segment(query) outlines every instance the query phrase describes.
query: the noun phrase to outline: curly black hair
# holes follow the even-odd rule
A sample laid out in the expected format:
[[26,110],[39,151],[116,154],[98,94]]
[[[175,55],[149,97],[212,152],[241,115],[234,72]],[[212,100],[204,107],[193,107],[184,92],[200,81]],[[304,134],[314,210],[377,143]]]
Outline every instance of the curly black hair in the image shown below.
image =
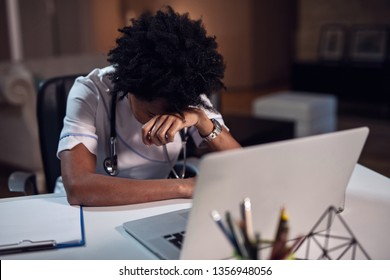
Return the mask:
[[151,101],[162,97],[171,106],[170,111],[181,113],[191,106],[198,106],[208,109],[212,108],[201,98],[201,94],[209,95],[214,92],[219,91],[225,87],[222,81],[225,69],[223,58],[217,51],[217,44],[215,38],[207,35],[201,19],[197,20],[190,20],[188,13],[180,15],[174,11],[172,7],[167,6],[153,15],[147,12],[143,14],[137,19],[131,19],[131,25],[118,30],[124,34],[116,40],[117,46],[108,53],[108,61],[114,66],[115,70],[110,77],[113,83],[113,92],[118,94],[121,99],[131,92],[138,100]]

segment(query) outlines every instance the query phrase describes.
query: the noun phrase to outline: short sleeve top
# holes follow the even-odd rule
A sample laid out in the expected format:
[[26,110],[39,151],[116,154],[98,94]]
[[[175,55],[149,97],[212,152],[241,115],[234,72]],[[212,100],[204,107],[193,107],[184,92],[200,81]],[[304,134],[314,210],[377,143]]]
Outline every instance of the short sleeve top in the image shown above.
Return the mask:
[[[57,157],[63,150],[69,150],[81,143],[96,157],[96,172],[100,174],[106,174],[102,162],[109,156],[110,146],[110,110],[112,83],[108,76],[115,68],[111,66],[100,69],[96,69],[86,76],[77,78],[68,96],[66,113],[57,151]],[[158,147],[153,145],[149,147],[143,144],[141,130],[143,125],[135,119],[127,98],[118,101],[116,108],[116,127],[117,140],[116,145],[118,160],[119,177],[141,179],[149,179],[166,178],[171,170],[171,164],[177,160],[182,147],[182,142],[179,134],[176,135],[174,141],[166,145],[168,154],[165,153],[163,147]],[[202,139],[196,128],[192,127],[187,130],[197,146],[201,143]],[[214,118],[223,124],[223,120],[220,114],[212,111],[205,111],[209,118]],[[211,103],[205,95],[201,97]]]

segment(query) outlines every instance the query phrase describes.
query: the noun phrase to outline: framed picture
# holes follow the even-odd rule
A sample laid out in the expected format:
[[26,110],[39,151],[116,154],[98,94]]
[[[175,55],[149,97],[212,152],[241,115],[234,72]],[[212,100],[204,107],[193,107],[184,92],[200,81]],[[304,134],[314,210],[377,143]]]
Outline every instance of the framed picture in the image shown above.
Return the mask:
[[343,60],[345,55],[346,35],[346,29],[343,25],[334,24],[330,25],[326,25],[321,28],[320,36],[319,45],[318,51],[320,60],[333,61],[339,61]]
[[386,27],[360,27],[352,31],[351,37],[350,48],[350,52],[349,56],[352,61],[363,62],[384,62],[387,56],[388,42],[388,31]]

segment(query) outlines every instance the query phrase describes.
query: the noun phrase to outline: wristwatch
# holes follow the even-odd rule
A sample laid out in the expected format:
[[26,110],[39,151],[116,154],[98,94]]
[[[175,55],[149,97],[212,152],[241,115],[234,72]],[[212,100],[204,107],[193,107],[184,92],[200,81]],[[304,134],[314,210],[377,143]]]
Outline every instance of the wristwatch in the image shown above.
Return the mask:
[[222,127],[221,124],[215,119],[213,118],[209,120],[211,120],[214,126],[214,128],[212,132],[208,135],[202,138],[206,141],[209,142],[216,138],[222,131]]

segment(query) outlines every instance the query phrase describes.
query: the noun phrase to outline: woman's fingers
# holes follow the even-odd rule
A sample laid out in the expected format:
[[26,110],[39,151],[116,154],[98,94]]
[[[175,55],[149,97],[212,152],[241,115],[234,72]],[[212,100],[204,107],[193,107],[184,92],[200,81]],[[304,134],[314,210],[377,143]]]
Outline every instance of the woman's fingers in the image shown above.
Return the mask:
[[151,135],[151,131],[156,121],[159,117],[160,116],[156,116],[152,118],[142,126],[142,132],[141,130],[142,136],[142,140],[145,145],[150,146],[152,143]]
[[183,116],[176,114],[159,115],[152,118],[142,127],[142,132],[143,140],[144,144],[149,146],[154,145],[160,146],[174,141],[175,135],[181,130],[186,127],[190,127],[198,123],[199,117],[199,110],[193,109],[184,112]]
[[154,125],[150,131],[150,134],[151,142],[155,145],[159,146],[168,143],[168,139],[167,132],[169,129],[173,120],[171,119],[169,115],[163,115],[158,118],[154,124]]
[[144,144],[149,146],[154,145],[160,146],[174,141],[175,136],[184,126],[185,122],[180,118],[174,115],[160,115],[153,118],[142,127],[142,137]]

